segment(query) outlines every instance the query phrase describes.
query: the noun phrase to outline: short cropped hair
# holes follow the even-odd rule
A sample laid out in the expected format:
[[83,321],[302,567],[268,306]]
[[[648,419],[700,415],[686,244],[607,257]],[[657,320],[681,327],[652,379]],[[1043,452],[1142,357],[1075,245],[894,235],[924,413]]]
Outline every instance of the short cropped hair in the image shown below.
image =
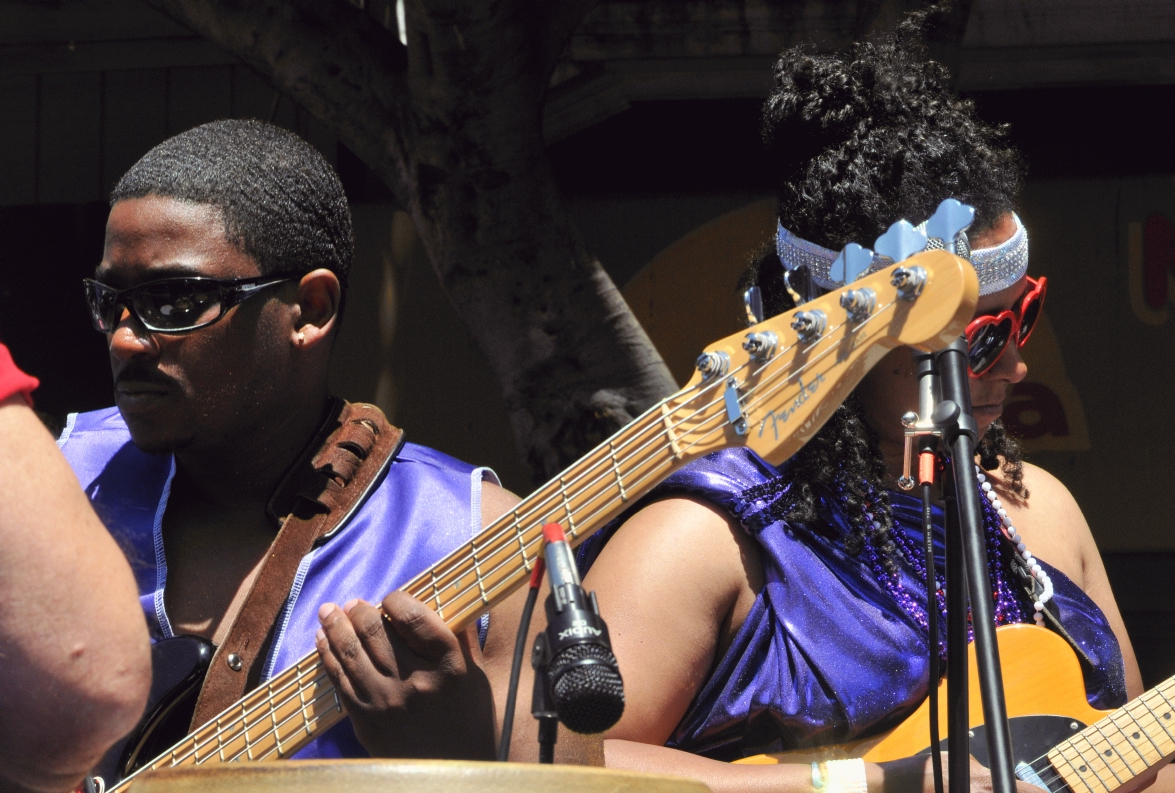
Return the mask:
[[331,270],[338,278],[345,293],[354,247],[351,215],[341,181],[331,166],[317,150],[293,133],[259,120],[227,120],[210,122],[177,135],[154,147],[123,175],[110,196],[110,203],[153,195],[214,206],[222,212],[227,239],[256,261],[262,274],[281,273],[302,274],[321,267]]

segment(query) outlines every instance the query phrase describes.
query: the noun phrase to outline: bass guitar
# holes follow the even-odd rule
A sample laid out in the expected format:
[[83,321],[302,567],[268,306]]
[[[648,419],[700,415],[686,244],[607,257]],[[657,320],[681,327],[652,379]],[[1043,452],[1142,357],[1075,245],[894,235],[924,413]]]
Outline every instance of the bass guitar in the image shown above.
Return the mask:
[[[1175,676],[1113,711],[1100,711],[1088,705],[1080,662],[1068,643],[1055,632],[1032,625],[1006,625],[996,630],[1017,777],[1052,793],[1108,793],[1136,788],[1158,764],[1175,755]],[[886,762],[929,752],[929,705],[925,700],[914,713],[891,731],[868,740],[840,746],[748,757],[735,762],[748,764],[801,763],[856,757],[872,762]],[[969,649],[969,702],[970,748],[973,756],[985,766],[989,765],[974,646]],[[941,749],[945,751],[948,724],[946,708],[940,710]],[[939,686],[939,701],[946,702],[947,683],[944,677]]]
[[[557,521],[567,528],[568,540],[575,546],[684,464],[727,446],[746,446],[774,464],[783,462],[812,437],[872,366],[896,346],[909,345],[926,350],[938,350],[960,335],[973,314],[979,287],[972,266],[965,260],[941,250],[923,252],[829,294],[711,345],[698,360],[698,371],[683,389],[658,403],[431,568],[402,588],[433,609],[457,632],[524,584],[541,553],[543,524]],[[345,716],[343,705],[316,653],[311,653],[160,754],[159,722],[149,723],[120,751],[122,761],[110,780],[124,778],[113,790],[122,790],[139,771],[198,764],[288,758]],[[174,697],[152,712],[183,713],[185,707]],[[174,676],[194,691],[199,686],[181,672]]]

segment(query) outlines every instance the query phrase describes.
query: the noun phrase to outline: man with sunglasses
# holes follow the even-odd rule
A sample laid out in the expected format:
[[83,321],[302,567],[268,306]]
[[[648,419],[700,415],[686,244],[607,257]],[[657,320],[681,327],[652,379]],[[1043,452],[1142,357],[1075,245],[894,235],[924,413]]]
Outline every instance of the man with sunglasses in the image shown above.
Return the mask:
[[[217,650],[197,712],[235,686],[247,691],[318,649],[351,717],[307,745],[299,757],[363,756],[369,752],[407,756],[491,756],[494,748],[487,683],[476,667],[487,622],[456,638],[432,611],[395,590],[459,546],[518,499],[497,486],[493,473],[409,443],[383,463],[375,451],[392,452],[395,432],[372,407],[347,406],[327,394],[327,369],[342,313],[353,246],[349,208],[337,175],[315,150],[290,132],[256,121],[219,121],[196,128],[161,143],[128,171],[113,191],[102,262],[84,286],[94,325],[108,340],[117,408],[71,416],[60,443],[100,516],[132,558],[153,640],[191,634],[240,651]],[[429,731],[366,696],[377,669],[388,665],[415,670],[391,692],[396,701],[428,713],[439,698],[456,697],[470,718]],[[368,485],[328,532],[319,518],[362,476]],[[287,553],[276,542],[298,525],[324,528],[306,536],[304,550]],[[245,620],[255,600],[269,602],[271,615],[255,626]],[[274,559],[293,557],[278,579]],[[327,441],[349,432],[337,446]]]
[[[736,765],[729,761],[763,753],[801,751],[817,759],[840,754],[817,750],[876,737],[905,720],[927,695],[931,653],[945,653],[945,618],[932,638],[928,629],[929,608],[942,615],[943,513],[935,510],[936,569],[927,571],[923,554],[921,499],[900,490],[904,440],[903,414],[919,406],[913,351],[901,347],[883,358],[803,449],[777,468],[741,447],[719,451],[682,468],[580,548],[585,588],[595,591],[625,683],[626,707],[621,721],[604,736],[607,766],[693,776],[718,793],[759,790],[789,793],[876,793],[935,789],[926,754],[894,763],[782,761],[778,764]],[[756,256],[741,286],[759,286],[768,316],[845,284],[832,275],[838,252],[851,242],[868,246],[899,218],[918,224],[952,196],[977,210],[963,243],[981,285],[977,311],[967,329],[974,415],[981,437],[975,457],[996,622],[1061,626],[1087,660],[1084,695],[1095,708],[1109,709],[1142,692],[1139,671],[1092,535],[1070,493],[1051,475],[1026,463],[998,420],[1006,400],[1028,370],[1019,354],[1040,314],[1047,282],[1028,277],[1028,236],[1016,213],[1021,163],[999,131],[976,118],[972,106],[952,95],[943,68],[927,61],[921,38],[924,15],[914,15],[893,38],[828,55],[801,46],[784,52],[774,67],[775,88],[763,108],[763,131],[779,198],[777,238]],[[590,757],[593,747],[564,735],[563,758]],[[526,727],[515,727],[516,757],[533,752]],[[972,788],[991,789],[986,769],[973,765]],[[928,580],[939,593],[927,601]],[[506,673],[492,663],[496,682]]]

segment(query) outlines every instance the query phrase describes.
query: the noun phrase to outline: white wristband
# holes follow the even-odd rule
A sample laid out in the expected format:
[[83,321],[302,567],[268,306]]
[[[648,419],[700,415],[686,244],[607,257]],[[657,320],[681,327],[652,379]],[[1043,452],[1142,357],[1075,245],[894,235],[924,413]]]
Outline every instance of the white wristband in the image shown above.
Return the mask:
[[824,793],[867,793],[867,784],[865,766],[863,759],[852,759],[828,761],[824,766]]

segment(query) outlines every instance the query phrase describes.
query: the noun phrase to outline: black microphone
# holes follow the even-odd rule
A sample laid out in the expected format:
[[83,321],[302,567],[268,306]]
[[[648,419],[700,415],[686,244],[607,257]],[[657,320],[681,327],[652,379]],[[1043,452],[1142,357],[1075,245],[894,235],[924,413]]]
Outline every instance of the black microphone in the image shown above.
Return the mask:
[[607,627],[600,615],[595,593],[584,593],[571,549],[559,524],[544,525],[545,548],[544,555],[551,591],[545,603],[548,626],[546,631],[549,656],[548,674],[550,697],[560,722],[573,731],[587,734],[603,732],[618,722],[624,710],[623,683],[612,651]]

